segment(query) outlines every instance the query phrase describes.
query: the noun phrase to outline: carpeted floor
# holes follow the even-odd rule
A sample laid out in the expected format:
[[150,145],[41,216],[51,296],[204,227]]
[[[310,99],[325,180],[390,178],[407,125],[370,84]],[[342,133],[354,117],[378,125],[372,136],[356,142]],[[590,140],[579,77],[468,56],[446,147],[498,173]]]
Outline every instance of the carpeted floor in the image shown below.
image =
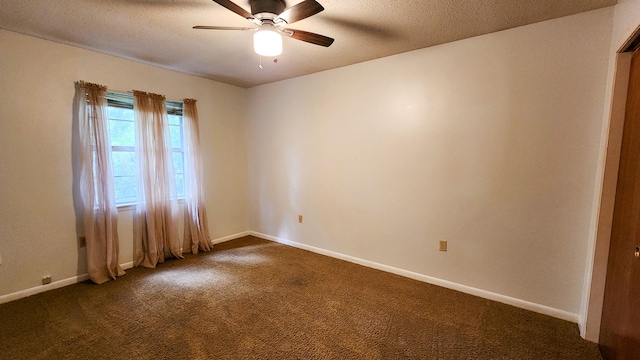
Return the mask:
[[0,305],[0,359],[582,359],[601,359],[597,346],[581,339],[575,324],[324,256],[251,237],[247,237],[214,246],[213,252],[187,256],[185,260],[169,260],[155,269],[135,268],[117,280],[99,286],[86,282]]

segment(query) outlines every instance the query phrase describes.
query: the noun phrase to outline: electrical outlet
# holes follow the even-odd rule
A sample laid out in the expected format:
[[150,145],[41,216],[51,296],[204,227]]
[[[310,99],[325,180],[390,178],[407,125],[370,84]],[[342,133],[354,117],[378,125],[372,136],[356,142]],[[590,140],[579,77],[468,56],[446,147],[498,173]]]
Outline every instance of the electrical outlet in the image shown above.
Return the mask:
[[52,279],[51,280],[51,276],[46,276],[42,278],[42,285],[46,285],[51,283]]
[[77,238],[79,239],[78,240],[79,246],[81,248],[88,246],[86,244],[86,236],[81,236]]
[[298,215],[298,221],[299,223],[303,223],[303,215]]
[[445,240],[440,240],[439,243],[439,251],[447,252],[447,241]]

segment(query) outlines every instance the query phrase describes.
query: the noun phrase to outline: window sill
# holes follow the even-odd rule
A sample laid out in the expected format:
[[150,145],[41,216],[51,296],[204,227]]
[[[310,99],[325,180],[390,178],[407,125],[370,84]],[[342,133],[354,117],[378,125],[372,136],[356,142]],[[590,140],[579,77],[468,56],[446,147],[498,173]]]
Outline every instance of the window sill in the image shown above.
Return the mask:
[[136,209],[136,205],[135,203],[133,204],[125,204],[117,205],[117,208],[118,212],[123,211],[131,211]]
[[[118,212],[131,211],[135,210],[137,205],[136,203],[130,203],[128,204],[121,204],[117,205],[117,208]],[[179,205],[181,205],[185,203],[185,198],[178,198],[177,200]]]

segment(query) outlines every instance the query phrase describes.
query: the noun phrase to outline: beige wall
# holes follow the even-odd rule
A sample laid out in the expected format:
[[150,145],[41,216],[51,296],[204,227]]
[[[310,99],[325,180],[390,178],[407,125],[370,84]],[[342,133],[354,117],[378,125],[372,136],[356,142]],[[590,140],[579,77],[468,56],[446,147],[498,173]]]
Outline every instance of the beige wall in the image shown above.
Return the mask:
[[[403,54],[249,89],[248,140],[251,228],[260,233],[413,272],[560,310],[576,320],[580,310],[589,241],[603,117],[613,8],[608,8]],[[439,239],[449,240],[449,252],[438,252]],[[297,224],[297,214],[304,214],[304,224]]]
[[[246,179],[247,171],[244,122],[245,90],[200,78],[10,32],[0,30],[0,144],[0,251],[2,258],[0,269],[0,296],[39,286],[44,275],[51,275],[54,282],[86,273],[86,249],[78,249],[73,194],[72,108],[74,93],[74,81],[81,80],[99,83],[120,91],[135,89],[164,94],[170,99],[194,98],[198,100],[204,157],[205,191],[212,237],[217,238],[245,231],[248,227]],[[120,213],[121,263],[132,262],[132,211]]]
[[614,23],[612,31],[612,46],[616,52],[620,48],[630,36],[640,25],[640,21],[638,17],[640,13],[640,0],[618,0],[618,3],[615,7]]

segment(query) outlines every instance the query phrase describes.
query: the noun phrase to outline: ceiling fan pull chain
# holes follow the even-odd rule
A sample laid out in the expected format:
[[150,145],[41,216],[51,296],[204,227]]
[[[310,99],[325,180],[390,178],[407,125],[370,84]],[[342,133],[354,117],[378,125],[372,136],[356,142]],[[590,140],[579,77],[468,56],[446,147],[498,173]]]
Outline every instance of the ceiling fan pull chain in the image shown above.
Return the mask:
[[261,69],[263,69],[262,62],[262,57],[263,56],[259,55],[259,67],[258,65],[259,69],[263,70]]

